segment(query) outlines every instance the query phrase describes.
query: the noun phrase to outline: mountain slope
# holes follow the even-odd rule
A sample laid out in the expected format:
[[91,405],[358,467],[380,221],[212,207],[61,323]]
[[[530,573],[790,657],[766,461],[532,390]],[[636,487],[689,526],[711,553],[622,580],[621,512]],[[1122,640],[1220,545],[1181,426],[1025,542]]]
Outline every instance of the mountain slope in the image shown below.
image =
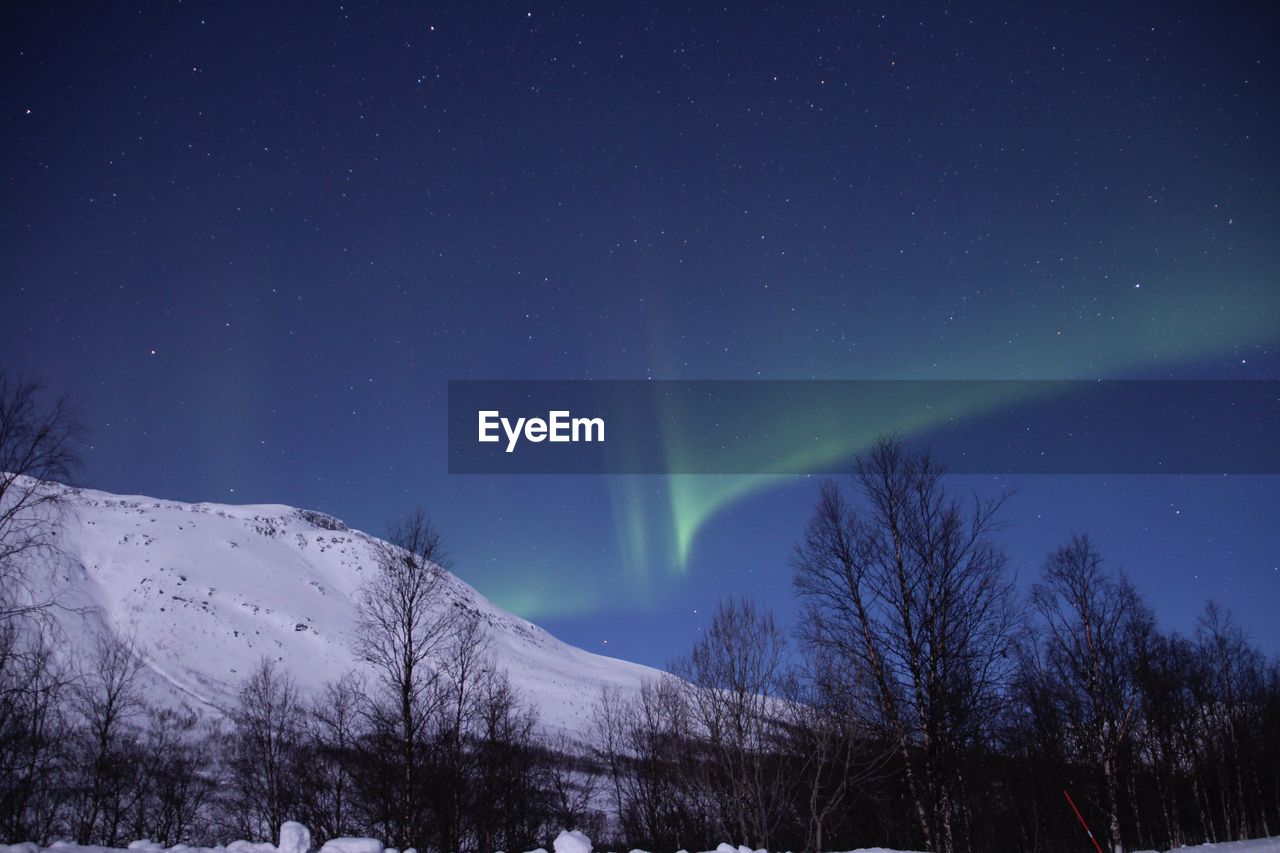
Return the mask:
[[[279,505],[192,504],[79,489],[71,498],[56,540],[59,554],[48,579],[57,590],[60,602],[84,613],[61,618],[73,640],[101,630],[135,636],[145,648],[157,688],[178,702],[226,709],[232,705],[239,683],[263,655],[279,660],[307,692],[348,671],[365,667],[350,651],[356,616],[354,596],[364,573],[372,570],[377,540],[321,513]],[[601,685],[615,685],[628,695],[659,672],[646,667],[590,653],[564,643],[529,622],[500,609],[453,575],[447,575],[438,607],[462,606],[480,615],[487,626],[492,655],[524,699],[536,708],[544,730],[580,733],[587,727]]]

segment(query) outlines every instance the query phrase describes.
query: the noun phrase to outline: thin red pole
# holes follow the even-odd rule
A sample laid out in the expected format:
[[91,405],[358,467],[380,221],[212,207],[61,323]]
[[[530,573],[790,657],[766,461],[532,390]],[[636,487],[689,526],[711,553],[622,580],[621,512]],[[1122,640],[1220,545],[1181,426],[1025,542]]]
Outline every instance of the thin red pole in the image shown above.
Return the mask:
[[1094,836],[1087,823],[1066,789],[1063,789],[1063,794],[1075,815],[1085,830],[1090,840],[1098,853],[1103,853],[1102,849]]

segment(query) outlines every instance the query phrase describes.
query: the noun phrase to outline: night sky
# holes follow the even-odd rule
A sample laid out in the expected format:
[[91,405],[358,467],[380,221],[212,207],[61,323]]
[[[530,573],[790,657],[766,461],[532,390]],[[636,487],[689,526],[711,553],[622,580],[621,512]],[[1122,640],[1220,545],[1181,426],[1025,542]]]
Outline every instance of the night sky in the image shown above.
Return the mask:
[[[583,647],[657,665],[688,648],[721,594],[751,593],[791,618],[789,557],[818,492],[815,478],[451,477],[444,472],[447,379],[602,378],[1280,378],[1280,110],[1276,20],[1269,4],[957,4],[615,5],[185,3],[4,5],[0,99],[0,363],[71,397],[93,430],[81,481],[96,488],[186,500],[292,504],[324,510],[372,533],[421,504],[450,539],[458,573],[490,598]],[[1014,489],[1005,544],[1024,583],[1071,532],[1090,532],[1113,567],[1124,567],[1170,629],[1190,630],[1206,597],[1230,606],[1265,650],[1280,654],[1280,477],[955,477],[960,490]]]

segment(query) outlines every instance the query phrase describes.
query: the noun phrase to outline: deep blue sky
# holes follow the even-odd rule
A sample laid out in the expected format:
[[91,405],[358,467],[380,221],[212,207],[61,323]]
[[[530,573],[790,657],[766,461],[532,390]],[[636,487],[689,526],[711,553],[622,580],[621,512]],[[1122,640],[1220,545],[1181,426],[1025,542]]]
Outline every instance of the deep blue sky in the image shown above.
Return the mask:
[[[93,487],[191,500],[288,503],[324,509],[370,531],[421,504],[451,539],[460,575],[500,603],[589,648],[659,665],[688,646],[720,594],[751,592],[790,616],[788,554],[807,520],[817,482],[580,477],[466,478],[445,475],[445,381],[460,378],[1042,378],[1153,377],[1280,378],[1280,130],[1275,20],[1268,4],[1008,4],[967,9],[939,4],[666,5],[145,3],[4,7],[0,99],[0,365],[38,375],[79,404],[94,431],[82,480]],[[1280,482],[1275,478],[963,478],[960,489],[1016,488],[1006,541],[1020,577],[1033,577],[1045,553],[1074,531],[1089,531],[1153,602],[1166,626],[1188,629],[1209,595],[1234,609],[1266,650],[1280,653]]]

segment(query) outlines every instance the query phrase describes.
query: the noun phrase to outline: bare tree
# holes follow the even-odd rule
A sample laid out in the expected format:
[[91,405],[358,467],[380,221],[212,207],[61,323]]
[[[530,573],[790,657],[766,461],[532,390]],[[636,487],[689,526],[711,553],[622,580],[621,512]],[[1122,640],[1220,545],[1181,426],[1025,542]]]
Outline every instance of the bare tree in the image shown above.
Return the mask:
[[591,731],[594,756],[604,768],[608,787],[607,791],[613,815],[619,816],[623,814],[625,802],[623,782],[626,758],[626,731],[627,705],[618,686],[605,684],[601,688],[592,710]]
[[360,741],[364,728],[364,707],[363,683],[356,673],[348,673],[324,687],[319,696],[311,703],[306,726],[306,755],[304,805],[308,825],[318,843],[335,838],[359,834],[355,764],[359,759]]
[[483,621],[473,612],[459,610],[453,619],[450,633],[439,655],[437,673],[440,700],[437,733],[439,748],[437,757],[442,793],[439,820],[441,828],[440,846],[445,850],[462,849],[470,777],[474,776],[470,741],[476,736],[490,682],[498,676],[491,656]]
[[70,726],[65,714],[66,694],[72,681],[55,654],[50,628],[41,622],[22,627],[16,620],[0,622],[0,837],[11,843],[26,841],[48,841],[58,828],[65,797],[64,777],[69,774],[73,762],[67,742]]
[[534,733],[537,720],[534,712],[521,701],[505,672],[494,670],[481,679],[473,747],[475,754],[469,781],[470,826],[463,849],[475,851],[527,849],[548,830],[545,779],[546,756],[536,743]]
[[770,612],[758,609],[751,601],[730,599],[720,604],[706,632],[699,638],[689,656],[675,661],[671,669],[689,685],[684,694],[693,720],[708,749],[705,760],[695,762],[692,770],[715,801],[722,834],[758,849],[769,849],[780,824],[788,813],[790,790],[794,782],[780,755],[786,639]]
[[280,669],[274,661],[264,657],[245,682],[240,693],[240,701],[232,716],[234,728],[230,769],[237,801],[232,806],[240,831],[252,838],[278,839],[281,825],[293,817],[291,813],[298,803],[298,789],[300,742],[304,711],[299,692],[291,675]]
[[53,556],[53,538],[69,490],[63,483],[79,465],[76,446],[85,431],[65,399],[46,400],[39,382],[11,377],[0,368],[0,825],[0,831],[11,840],[47,839],[54,831],[65,794],[53,769],[67,748],[63,741],[67,728],[63,694],[71,681],[53,652],[59,626],[43,617],[54,600],[53,591],[40,585],[47,573],[31,571],[36,561]]
[[857,709],[868,686],[858,683],[859,673],[843,666],[819,649],[810,649],[807,671],[789,680],[787,688],[785,753],[797,764],[798,790],[797,807],[805,822],[805,850],[826,850],[831,828],[848,809],[849,801],[873,783],[883,781],[886,767],[894,754],[892,747],[887,747],[862,720]]
[[420,745],[439,700],[436,672],[430,662],[443,650],[456,620],[455,611],[440,600],[444,590],[446,557],[440,535],[420,510],[406,520],[391,527],[387,540],[377,551],[376,562],[359,591],[356,647],[361,657],[373,666],[382,685],[390,695],[393,706],[389,714],[399,754],[398,796],[392,841],[401,848],[410,847],[420,819],[416,792],[421,762]]
[[676,678],[666,675],[642,684],[638,697],[627,702],[616,689],[603,688],[593,714],[599,758],[609,769],[613,787],[612,794],[621,837],[644,849],[692,849],[711,835],[706,818],[707,804],[700,799],[698,787],[688,776],[689,750],[699,747],[682,686]]
[[1016,620],[1012,586],[1003,552],[993,541],[1002,500],[975,500],[969,508],[949,496],[941,483],[943,468],[926,454],[909,454],[897,440],[884,439],[856,463],[855,483],[864,502],[860,509],[848,504],[834,483],[823,486],[818,507],[795,558],[795,587],[807,609],[801,632],[807,646],[834,656],[874,685],[865,720],[879,726],[897,743],[910,796],[925,846],[948,853],[956,846],[959,782],[963,751],[981,737],[999,705],[997,689],[1010,665],[1009,647]]
[[1262,756],[1247,748],[1248,732],[1266,728],[1265,720],[1259,712],[1260,698],[1265,692],[1265,664],[1229,611],[1210,600],[1197,623],[1196,646],[1206,674],[1208,691],[1217,700],[1203,703],[1203,712],[1207,717],[1206,736],[1216,742],[1210,752],[1220,758],[1218,775],[1225,790],[1221,800],[1222,823],[1227,837],[1243,839],[1255,834],[1266,836],[1270,834],[1270,825],[1260,804],[1263,800],[1258,765]]
[[1101,770],[1104,782],[1108,840],[1117,852],[1123,849],[1121,835],[1122,755],[1139,719],[1140,698],[1136,663],[1155,626],[1153,616],[1134,588],[1123,576],[1113,577],[1104,571],[1101,557],[1086,536],[1077,536],[1048,556],[1040,582],[1032,588],[1031,599],[1042,620],[1044,635],[1044,665],[1063,705],[1063,713],[1077,731],[1086,753]]
[[548,762],[544,785],[549,799],[549,815],[553,825],[568,830],[580,830],[593,839],[601,837],[606,829],[603,816],[593,805],[601,784],[602,768],[586,746],[562,734],[548,740],[545,746]]
[[198,713],[165,709],[150,709],[143,739],[139,744],[137,755],[142,778],[131,820],[131,838],[149,838],[169,847],[181,844],[197,844],[211,841],[206,835],[208,811],[218,780],[218,762],[212,739],[201,724]]
[[62,482],[68,479],[79,465],[76,447],[85,430],[67,402],[60,398],[46,403],[41,385],[33,380],[10,378],[0,369],[0,621],[37,613],[49,605],[47,597],[32,585],[31,561],[48,552],[56,526],[57,514],[68,492]]
[[117,846],[131,784],[130,777],[135,763],[130,761],[131,741],[138,734],[131,721],[144,712],[140,680],[144,664],[143,658],[133,639],[103,634],[97,638],[88,666],[72,689],[73,705],[83,725],[87,771],[79,816],[76,821],[76,837],[80,844],[98,844],[109,847]]

